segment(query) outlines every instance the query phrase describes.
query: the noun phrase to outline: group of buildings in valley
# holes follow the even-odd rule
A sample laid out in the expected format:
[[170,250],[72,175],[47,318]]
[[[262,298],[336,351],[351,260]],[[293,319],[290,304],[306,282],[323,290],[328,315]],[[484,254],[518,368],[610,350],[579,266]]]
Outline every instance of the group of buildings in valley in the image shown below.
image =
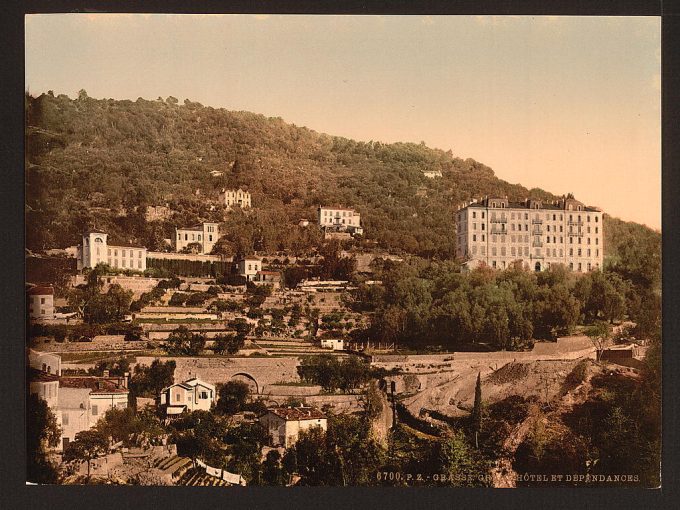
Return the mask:
[[[57,450],[65,450],[74,439],[77,433],[94,427],[109,409],[123,409],[129,406],[129,373],[111,377],[106,369],[102,376],[71,376],[62,374],[61,357],[56,354],[30,350],[28,362],[29,368],[29,392],[44,400],[54,415],[61,435]],[[326,430],[327,417],[315,407],[295,407],[277,406],[267,410],[259,419],[269,434],[271,446],[291,447],[297,440],[300,432],[316,426]],[[174,383],[164,389],[156,396],[155,403],[169,419],[198,410],[209,411],[215,406],[218,398],[215,385],[195,377]]]
[[511,202],[505,197],[489,197],[463,205],[456,213],[456,256],[466,261],[467,268],[485,264],[493,268],[504,269],[518,262],[528,269],[539,271],[547,269],[554,264],[562,264],[575,271],[584,272],[601,268],[603,263],[603,214],[600,208],[588,206],[569,196],[556,201],[546,201],[527,199],[521,202]]

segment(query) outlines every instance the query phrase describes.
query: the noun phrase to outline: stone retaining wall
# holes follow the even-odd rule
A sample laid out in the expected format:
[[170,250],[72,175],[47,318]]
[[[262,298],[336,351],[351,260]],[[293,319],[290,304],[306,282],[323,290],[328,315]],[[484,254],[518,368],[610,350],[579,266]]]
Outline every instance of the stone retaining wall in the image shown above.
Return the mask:
[[[299,361],[297,357],[255,358],[237,357],[229,358],[225,357],[215,358],[185,357],[163,357],[162,361],[174,360],[177,365],[174,376],[174,382],[185,381],[193,376],[214,384],[227,382],[237,374],[244,373],[251,375],[257,382],[260,392],[266,392],[268,387],[279,382],[299,382],[297,368]],[[149,365],[156,357],[140,356],[135,364]]]

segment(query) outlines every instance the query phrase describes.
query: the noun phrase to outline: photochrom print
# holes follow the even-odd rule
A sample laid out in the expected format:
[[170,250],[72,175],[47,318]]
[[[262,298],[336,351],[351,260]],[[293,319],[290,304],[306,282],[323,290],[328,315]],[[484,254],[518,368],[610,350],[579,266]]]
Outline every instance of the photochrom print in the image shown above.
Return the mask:
[[26,15],[26,371],[28,483],[203,486],[226,491],[235,486],[660,487],[661,420],[660,17],[193,15],[79,13]]

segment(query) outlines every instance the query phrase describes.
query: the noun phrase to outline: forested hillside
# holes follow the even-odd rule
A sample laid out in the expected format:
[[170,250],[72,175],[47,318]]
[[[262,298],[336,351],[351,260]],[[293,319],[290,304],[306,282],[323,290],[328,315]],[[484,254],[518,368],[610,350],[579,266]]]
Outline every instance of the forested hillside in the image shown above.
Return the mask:
[[[318,204],[352,206],[361,213],[367,244],[427,257],[451,258],[454,250],[453,213],[460,202],[486,194],[506,195],[516,201],[527,196],[553,199],[557,197],[540,189],[531,190],[499,180],[491,169],[471,159],[460,159],[447,152],[428,148],[424,144],[361,142],[322,134],[258,114],[210,108],[187,100],[181,105],[176,98],[134,101],[90,98],[83,90],[76,100],[50,93],[27,98],[27,248],[35,250],[78,244],[81,232],[92,226],[110,233],[111,242],[134,242],[160,250],[163,238],[171,237],[174,227],[207,220],[224,222],[223,252],[291,250],[302,253],[318,244],[318,232],[296,225],[300,218],[315,219]],[[212,208],[220,188],[241,186],[251,191],[254,209],[246,214],[239,211],[225,215],[222,207]],[[146,205],[167,205],[175,212],[168,221],[144,222]],[[616,222],[617,229],[636,236],[640,231],[658,242],[659,235],[641,227],[633,231],[622,222]],[[444,177],[432,180],[422,176],[422,170],[441,170]],[[619,245],[608,242],[605,250]],[[218,177],[211,175],[212,170],[222,172]]]

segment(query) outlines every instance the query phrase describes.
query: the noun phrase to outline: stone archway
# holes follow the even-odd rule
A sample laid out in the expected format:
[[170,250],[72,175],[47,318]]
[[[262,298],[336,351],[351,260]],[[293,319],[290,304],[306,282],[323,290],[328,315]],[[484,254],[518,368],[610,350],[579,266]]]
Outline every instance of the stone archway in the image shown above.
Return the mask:
[[239,377],[243,377],[251,381],[255,386],[256,394],[260,394],[260,387],[256,379],[250,374],[244,372],[240,372],[232,375],[231,378],[232,379]]
[[535,270],[536,272],[540,272],[541,270],[541,264],[540,262],[536,262],[535,266]]

